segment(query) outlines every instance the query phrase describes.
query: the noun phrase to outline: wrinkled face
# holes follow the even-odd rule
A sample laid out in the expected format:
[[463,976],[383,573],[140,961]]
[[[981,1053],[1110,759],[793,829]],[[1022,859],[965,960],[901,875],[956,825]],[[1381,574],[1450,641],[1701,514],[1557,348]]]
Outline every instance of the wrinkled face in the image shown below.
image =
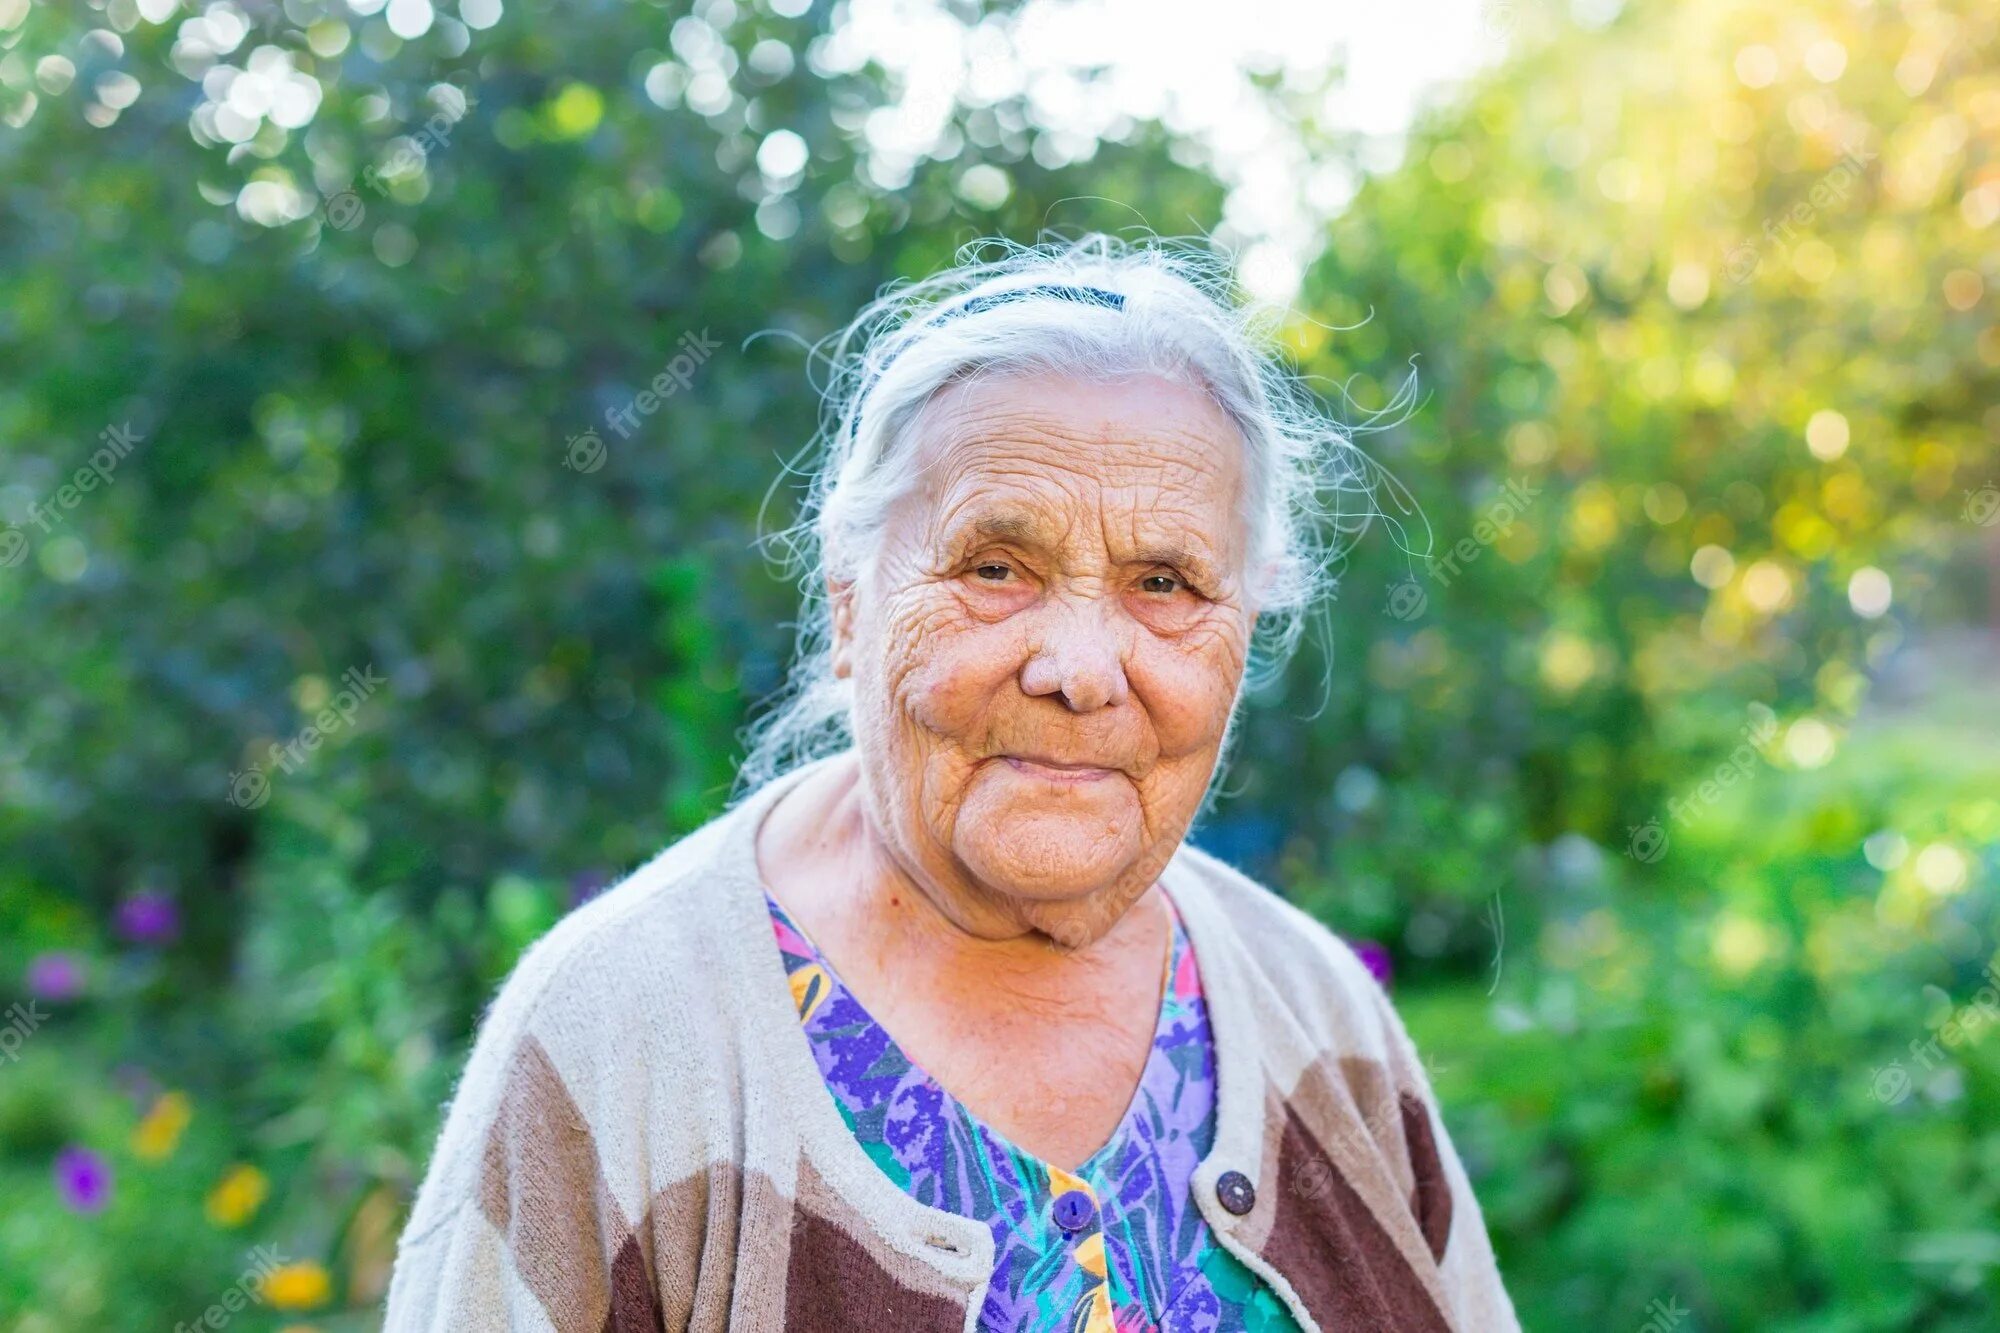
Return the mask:
[[919,881],[979,904],[980,912],[1073,945],[1098,936],[1154,881],[1191,822],[1214,768],[1241,680],[1254,616],[1244,601],[1241,438],[1230,419],[1201,391],[1149,375],[1098,383],[1043,373],[973,378],[939,392],[914,424],[914,483],[894,507],[873,560],[834,593],[835,671],[854,678],[854,726],[869,802],[886,840]]

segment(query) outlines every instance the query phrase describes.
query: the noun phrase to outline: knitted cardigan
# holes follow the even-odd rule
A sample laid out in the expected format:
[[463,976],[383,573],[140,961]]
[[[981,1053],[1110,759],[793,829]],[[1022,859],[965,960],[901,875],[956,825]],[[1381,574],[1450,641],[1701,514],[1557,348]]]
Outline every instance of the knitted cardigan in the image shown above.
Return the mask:
[[[843,1122],[799,1027],[755,861],[756,830],[778,796],[826,759],[769,782],[565,919],[526,953],[485,1016],[397,1251],[385,1332],[649,1333],[654,1330],[974,1331],[994,1257],[987,1224],[920,1204],[883,1173]],[[1519,1333],[1475,1199],[1405,1030],[1380,987],[1347,946],[1311,918],[1207,854],[1183,843],[1161,878],[1181,913],[1201,970],[1214,1036],[1218,1085],[1214,1146],[1193,1177],[1195,1201],[1217,1237],[1282,1299],[1303,1328],[1354,1333]]]

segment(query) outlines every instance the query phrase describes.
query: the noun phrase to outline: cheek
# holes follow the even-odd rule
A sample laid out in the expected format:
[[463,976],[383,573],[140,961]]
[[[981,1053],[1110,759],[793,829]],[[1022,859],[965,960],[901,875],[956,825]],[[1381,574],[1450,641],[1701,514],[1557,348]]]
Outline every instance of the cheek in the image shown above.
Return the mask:
[[958,739],[977,740],[993,698],[1017,675],[1024,646],[1021,627],[1014,623],[984,623],[971,616],[948,590],[928,589],[901,598],[886,615],[879,649],[885,701],[896,715],[910,718],[926,731]]
[[1164,758],[1204,752],[1220,743],[1233,705],[1245,658],[1241,636],[1225,632],[1190,635],[1175,641],[1153,641],[1136,652],[1127,670],[1135,692],[1144,702]]

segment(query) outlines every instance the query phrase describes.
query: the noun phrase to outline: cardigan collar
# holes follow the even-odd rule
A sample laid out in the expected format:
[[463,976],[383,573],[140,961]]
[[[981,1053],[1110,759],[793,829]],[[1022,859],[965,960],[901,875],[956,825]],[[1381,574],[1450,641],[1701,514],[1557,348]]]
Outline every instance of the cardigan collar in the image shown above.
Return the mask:
[[769,924],[765,885],[756,858],[756,839],[765,817],[785,792],[838,756],[828,756],[785,773],[755,790],[725,816],[719,859],[720,946],[747,960],[735,979],[739,1019],[755,1032],[753,1048],[768,1054],[770,1076],[783,1093],[780,1106],[771,1109],[793,1125],[800,1147],[822,1176],[863,1217],[879,1224],[881,1240],[971,1293],[980,1294],[992,1274],[992,1234],[982,1222],[924,1204],[902,1190],[866,1152],[841,1117],[799,1025],[781,955]]

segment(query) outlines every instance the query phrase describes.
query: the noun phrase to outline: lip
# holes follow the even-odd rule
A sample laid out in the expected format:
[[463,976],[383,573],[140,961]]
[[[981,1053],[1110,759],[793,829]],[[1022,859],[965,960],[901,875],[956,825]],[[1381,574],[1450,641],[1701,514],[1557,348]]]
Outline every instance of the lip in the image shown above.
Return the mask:
[[1026,756],[1007,755],[1001,757],[1011,766],[1022,773],[1055,782],[1080,784],[1106,779],[1114,775],[1117,770],[1098,766],[1066,763],[1050,759],[1043,759]]

